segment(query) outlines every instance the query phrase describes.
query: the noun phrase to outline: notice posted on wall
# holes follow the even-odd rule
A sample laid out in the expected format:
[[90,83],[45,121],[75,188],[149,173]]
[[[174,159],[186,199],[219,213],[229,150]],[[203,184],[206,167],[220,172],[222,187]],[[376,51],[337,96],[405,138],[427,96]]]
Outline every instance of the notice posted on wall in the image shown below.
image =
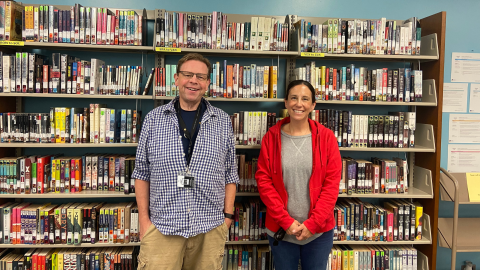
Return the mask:
[[449,114],[449,143],[480,143],[480,114]]
[[466,113],[467,111],[467,103],[468,87],[468,83],[444,83],[443,96],[443,112],[447,112]]
[[480,53],[452,53],[451,82],[463,82],[480,83]]
[[473,82],[470,86],[470,93],[469,108],[469,112],[472,113],[480,113],[480,84],[473,84]]
[[480,171],[480,145],[470,144],[449,144],[448,147],[448,166],[447,170],[454,173],[459,172],[459,173],[468,172],[476,172]]

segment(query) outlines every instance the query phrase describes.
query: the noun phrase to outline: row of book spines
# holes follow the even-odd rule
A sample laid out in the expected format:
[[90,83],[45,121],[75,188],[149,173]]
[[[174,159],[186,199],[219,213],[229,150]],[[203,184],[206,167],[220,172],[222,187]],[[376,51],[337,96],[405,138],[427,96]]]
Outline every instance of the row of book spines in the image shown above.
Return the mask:
[[[141,124],[140,123],[141,113],[135,110],[125,109],[118,110],[112,109],[105,109],[106,105],[100,104],[91,104],[90,108],[83,108],[83,114],[81,108],[51,108],[49,113],[32,114],[30,113],[0,113],[0,137],[2,143],[20,142],[49,143],[136,143]],[[106,111],[110,118],[101,117],[100,112],[101,107]],[[105,131],[108,131],[108,139]]]
[[[136,110],[124,109],[114,109],[106,108],[106,104],[90,104],[90,108],[83,108],[83,113],[81,108],[54,108],[54,113],[55,143],[80,143],[80,138],[82,143],[90,142],[91,143],[133,143],[137,142],[137,137],[139,128],[140,116]],[[77,140],[73,140],[76,136]]]
[[403,245],[390,245],[386,246],[380,245],[371,246],[345,245],[334,245],[329,255],[327,270],[369,269],[367,270],[382,269],[400,270],[403,269],[417,269],[417,250],[411,246]]
[[213,72],[211,75],[211,82],[209,96],[213,97],[236,98],[277,98],[277,88],[278,66],[261,66],[254,64],[247,66],[241,66],[238,64],[228,65],[226,59],[222,67],[219,62],[213,65]]
[[272,255],[268,246],[262,245],[256,246],[258,245],[241,246],[243,245],[226,245],[224,252],[223,266],[225,270],[236,269],[246,269],[257,270],[266,269],[268,270],[273,269],[273,264]]
[[[126,11],[121,11],[117,10],[115,14],[107,8],[83,7],[78,4],[68,10],[60,10],[53,6],[25,6],[22,12],[22,33],[21,40],[31,42],[70,43],[107,45],[141,45],[144,43],[143,38],[143,16],[137,14],[134,10]],[[6,35],[4,40],[19,40],[21,39],[14,39]]]
[[405,193],[409,190],[407,165],[406,161],[399,158],[393,158],[393,160],[374,158],[372,158],[372,162],[364,160],[356,160],[349,158],[342,158],[342,176],[341,178],[339,194],[345,193],[349,195],[354,193],[361,194],[396,194]]
[[258,192],[257,183],[255,180],[255,174],[257,170],[258,158],[254,158],[250,161],[246,161],[246,154],[240,154],[236,155],[238,167],[238,173],[240,181],[239,185],[237,185],[237,192]]
[[6,203],[0,207],[1,223],[1,229],[4,236],[2,240],[2,244],[30,244],[34,245],[49,244],[70,244],[74,245],[84,243],[120,243],[139,242],[138,208],[133,201],[129,203],[112,204],[100,203],[71,203],[60,205],[50,205],[50,203],[39,205],[27,203]]
[[336,203],[334,213],[335,219],[334,240],[371,241],[387,241],[408,240],[412,241],[422,239],[423,219],[423,207],[420,203],[416,202],[411,203],[404,200],[393,200],[389,202],[385,202],[383,207],[365,202],[363,202],[356,198],[350,199],[343,199]]
[[310,117],[314,120],[319,122],[326,127],[333,131],[340,147],[370,148],[377,147],[410,148],[415,147],[415,142],[416,116],[414,112],[396,112],[389,115],[352,115],[350,111],[326,110],[322,110],[313,112]]
[[1,193],[6,194],[32,194],[55,193],[73,193],[85,190],[112,191],[121,192],[127,194],[135,192],[135,179],[131,178],[135,164],[135,158],[127,156],[115,155],[111,156],[85,156],[81,157],[63,158],[49,156],[24,158],[4,158],[0,159],[0,177]]
[[234,132],[235,144],[240,145],[261,145],[261,140],[268,130],[268,129],[276,124],[276,118],[274,113],[270,113],[263,111],[241,111],[230,116]]
[[0,91],[4,92],[29,93],[56,93],[79,94],[99,94],[122,95],[138,95],[140,92],[140,85],[142,81],[142,70],[141,66],[119,66],[107,65],[101,60],[93,58],[89,61],[79,59],[65,54],[55,53],[52,54],[52,65],[44,64],[44,57],[38,54],[22,52],[17,52],[15,56],[3,55],[0,66],[7,67],[3,69],[0,80]]
[[131,270],[136,268],[136,256],[138,253],[138,248],[134,247],[114,247],[110,248],[102,248],[80,249],[76,250],[70,249],[62,249],[34,248],[30,249],[24,254],[18,254],[16,249],[4,249],[0,254],[0,262],[10,264],[13,269],[38,270],[42,269],[49,270],[87,269],[85,270],[104,269]]
[[247,241],[266,240],[267,236],[265,224],[266,214],[266,209],[264,205],[257,199],[252,199],[248,202],[244,203],[236,202],[234,205],[234,222],[230,228],[230,231],[228,239],[230,241]]
[[337,100],[372,101],[405,102],[421,102],[423,93],[423,74],[422,70],[412,70],[408,68],[390,69],[386,68],[378,69],[369,69],[364,67],[356,68],[353,64],[347,67],[337,68],[323,66],[319,67],[315,67],[315,61],[303,67],[295,69],[296,78],[309,81],[314,87],[317,93],[317,100]]
[[227,21],[227,15],[214,11],[211,15],[203,16],[181,13],[176,13],[170,14],[166,11],[164,18],[156,18],[156,46],[158,47],[218,49],[237,50],[282,51],[288,51],[288,24],[282,23],[274,18],[262,17],[252,17],[251,22],[239,23]]
[[[255,63],[250,66],[241,66],[238,64],[226,65],[226,60],[222,68],[219,62],[213,64],[213,71],[210,75],[210,89],[204,94],[207,97],[242,98],[277,98],[277,66],[257,66]],[[174,76],[177,72],[176,65],[166,65],[166,68],[155,68],[154,83],[153,81],[155,96],[178,96],[178,87],[175,85]]]
[[396,21],[387,21],[384,17],[380,20],[352,20],[330,19],[319,25],[308,22],[302,19],[294,24],[299,35],[300,41],[300,51],[331,53],[370,54],[397,54],[420,55],[421,41],[421,28],[411,21],[405,21],[403,25],[397,25]]

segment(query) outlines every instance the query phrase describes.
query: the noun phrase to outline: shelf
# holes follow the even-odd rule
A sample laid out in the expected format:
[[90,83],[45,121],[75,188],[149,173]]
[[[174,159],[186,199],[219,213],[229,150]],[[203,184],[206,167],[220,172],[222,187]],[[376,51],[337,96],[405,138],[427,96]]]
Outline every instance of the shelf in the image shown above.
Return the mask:
[[37,198],[45,199],[49,199],[72,198],[116,198],[135,197],[135,193],[125,194],[123,192],[101,191],[87,190],[83,190],[85,191],[70,193],[55,193],[33,194],[0,194],[0,198],[32,198],[39,199]]
[[[278,98],[275,99],[273,98],[225,98],[221,97],[217,98],[208,97],[204,99],[210,101],[216,101],[229,102],[233,101],[234,102],[284,102],[284,99]],[[159,100],[171,100],[176,97],[172,96],[155,96],[154,99]]]
[[237,192],[236,195],[236,197],[248,197],[259,196],[259,193],[257,192]]
[[[468,191],[467,181],[466,177],[466,173],[450,173],[454,178],[453,180],[458,183],[459,195],[459,204],[480,204],[480,202],[470,202]],[[443,188],[440,188],[440,199],[443,201],[449,201],[453,202],[455,199],[455,186],[454,182],[450,180],[446,174],[442,173],[440,175],[440,181]]]
[[[320,57],[320,59],[330,60],[343,60],[366,61],[364,60],[373,61],[382,61],[407,62],[418,61],[425,62],[438,60],[438,56],[418,55],[384,55],[362,54],[345,54],[347,53],[339,54],[332,54],[324,53],[324,57]],[[302,56],[301,59],[319,59],[318,57],[306,57]]]
[[428,257],[424,254],[418,250],[417,251],[417,270],[429,270]]
[[85,44],[63,43],[58,43],[36,42],[24,42],[24,47],[12,46],[4,46],[14,49],[24,48],[33,49],[41,49],[64,50],[86,51],[116,52],[131,53],[135,53],[152,52],[152,46],[137,46],[115,45],[99,45]]
[[431,244],[431,241],[428,239],[421,239],[423,240],[407,241],[390,241],[392,242],[384,241],[337,241],[333,241],[333,244],[337,244],[356,245],[403,245],[424,244]]
[[430,217],[429,215],[424,213],[423,216],[422,239],[423,240],[405,241],[390,241],[392,242],[383,241],[334,241],[334,244],[345,244],[354,245],[358,244],[363,245],[398,245],[402,244],[406,245],[419,244],[432,244],[431,228]]
[[[135,193],[125,194],[122,192],[102,191],[86,190],[81,192],[69,193],[55,193],[33,194],[0,194],[0,198],[34,198],[49,199],[72,198],[118,198],[135,197]],[[255,197],[259,196],[259,193],[249,192],[237,192],[236,195],[238,197]]]
[[[325,104],[346,105],[383,106],[437,106],[436,91],[435,86],[435,82],[432,78],[431,80],[423,80],[422,86],[423,86],[422,98],[422,102],[383,102],[374,101],[376,102],[368,101],[341,101],[337,100],[331,101],[327,101],[319,100],[315,102],[318,104]],[[211,102],[219,101],[222,102],[285,102],[283,98],[266,98],[268,99],[260,98],[225,98],[221,97],[215,98],[209,97],[205,99]],[[154,96],[154,99],[159,100],[171,100],[176,97],[170,96]]]
[[[480,227],[480,218],[458,218],[457,237],[457,252],[480,252],[480,234],[475,233],[476,229]],[[452,249],[453,222],[453,218],[438,218],[439,245],[442,247]]]
[[241,245],[256,244],[258,245],[263,244],[269,244],[269,241],[267,240],[260,240],[256,241],[226,241],[226,245]]
[[369,152],[435,152],[434,149],[429,148],[421,146],[416,146],[413,148],[366,148],[346,147],[339,147],[340,151]]
[[114,99],[147,99],[151,100],[154,98],[150,95],[91,95],[83,94],[85,95],[75,94],[63,94],[41,93],[0,93],[0,97],[35,97],[58,98],[91,98]]
[[235,145],[235,148],[238,149],[260,149],[261,147],[261,145]]
[[[397,198],[404,199],[429,199],[433,198],[433,195],[432,174],[430,170],[417,166],[415,166],[413,170],[414,174],[413,186],[410,185],[409,192],[405,193],[379,194],[356,194],[348,195],[344,193],[339,195],[338,197],[342,197],[367,198],[389,198],[393,199]],[[408,181],[408,179],[405,180]]]
[[178,48],[181,52],[157,51],[155,53],[172,55],[179,54],[181,55],[189,53],[199,53],[203,55],[212,56],[231,56],[229,57],[242,56],[267,58],[276,57],[284,58],[287,57],[294,57],[298,56],[298,52],[294,51],[263,51],[241,50],[232,50],[210,49],[206,49],[184,48]]
[[[435,33],[430,35],[424,36],[421,38],[421,42],[422,46],[420,55],[386,55],[378,54],[380,55],[366,54],[332,54],[324,53],[322,57],[314,56],[301,56],[301,52],[298,52],[298,56],[303,59],[332,60],[340,60],[347,61],[345,60],[366,61],[379,61],[386,62],[384,61],[401,62],[426,62],[435,61],[439,59],[437,40],[437,36]],[[297,31],[299,36],[301,31]]]
[[126,147],[137,147],[138,143],[114,143],[92,144],[88,143],[80,144],[74,144],[64,143],[66,144],[56,143],[0,143],[0,148],[4,147],[9,148],[85,148],[96,147],[103,148]]
[[[416,126],[415,139],[416,137],[416,146],[412,148],[376,148],[344,147],[339,147],[340,151],[365,152],[404,152],[408,153],[431,152],[435,152],[435,147],[433,135],[433,126],[431,125],[417,123]],[[235,145],[235,149],[260,149],[262,145]]]
[[[82,248],[89,247],[87,248],[102,247],[128,246],[140,246],[140,242],[131,242],[126,244],[120,243],[97,243],[93,244],[89,243],[84,243],[76,245],[68,244],[38,244],[34,245],[28,244],[0,244],[0,248],[74,248],[79,247],[77,248]],[[256,245],[265,244],[269,244],[269,240],[260,240],[258,241],[226,241],[226,245],[249,245],[258,244]]]
[[131,246],[140,246],[140,242],[132,242],[128,243],[97,243],[93,244],[89,243],[84,243],[75,245],[71,244],[34,244],[36,245],[28,244],[0,244],[0,248],[72,248],[76,247],[81,248],[91,248],[100,247]]
[[337,197],[352,198],[389,198],[393,199],[397,198],[402,199],[408,199],[412,198],[418,199],[433,198],[433,195],[429,194],[426,193],[418,189],[414,188],[410,188],[409,192],[408,193],[404,193],[382,194],[359,194],[353,193],[352,195],[348,195],[344,193],[338,195],[340,196]]

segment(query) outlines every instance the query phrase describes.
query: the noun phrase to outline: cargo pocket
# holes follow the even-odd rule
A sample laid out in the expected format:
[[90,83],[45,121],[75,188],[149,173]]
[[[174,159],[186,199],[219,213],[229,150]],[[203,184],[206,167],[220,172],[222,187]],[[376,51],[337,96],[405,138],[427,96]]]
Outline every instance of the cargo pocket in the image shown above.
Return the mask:
[[138,260],[138,265],[137,270],[143,270],[147,269],[147,261],[140,253],[137,258]]
[[219,248],[218,255],[215,267],[212,269],[218,270],[222,270],[223,266],[223,262],[225,258],[225,243],[227,239],[228,232],[228,228],[225,222],[220,226],[220,229],[222,237],[222,239],[221,240],[223,244],[219,245],[222,246]]

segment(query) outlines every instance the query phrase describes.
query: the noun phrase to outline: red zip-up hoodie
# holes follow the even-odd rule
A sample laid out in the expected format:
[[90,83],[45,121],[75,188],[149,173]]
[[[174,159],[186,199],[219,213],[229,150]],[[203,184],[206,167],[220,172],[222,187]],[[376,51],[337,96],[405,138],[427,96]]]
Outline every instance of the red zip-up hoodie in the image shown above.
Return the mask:
[[[309,123],[312,131],[312,151],[313,155],[312,166],[312,174],[309,181],[310,207],[308,218],[304,223],[310,232],[314,234],[328,231],[334,228],[334,207],[338,197],[342,163],[337,140],[333,132],[319,123],[309,119]],[[282,170],[281,149],[281,126],[290,122],[290,118],[288,117],[279,122],[268,131],[262,140],[260,155],[258,161],[257,171],[255,176],[257,183],[261,199],[267,208],[266,219],[266,227],[273,232],[277,232],[280,226],[286,231],[293,224],[294,220],[287,212],[288,196],[283,180]]]

